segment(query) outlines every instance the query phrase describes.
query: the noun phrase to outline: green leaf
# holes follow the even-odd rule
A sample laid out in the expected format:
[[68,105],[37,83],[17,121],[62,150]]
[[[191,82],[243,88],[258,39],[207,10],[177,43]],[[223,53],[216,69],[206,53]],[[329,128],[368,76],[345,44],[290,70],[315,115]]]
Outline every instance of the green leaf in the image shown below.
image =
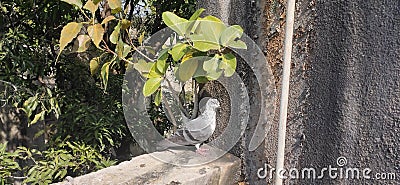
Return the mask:
[[98,57],[93,58],[90,62],[90,69],[91,75],[94,75],[97,71],[99,67],[99,62],[100,58]]
[[155,63],[147,62],[143,59],[140,60],[136,63],[133,64],[135,69],[141,73],[141,75],[147,78],[148,78],[148,75],[150,71],[154,64]]
[[226,27],[222,22],[221,20],[215,17],[211,16],[208,16],[204,18],[199,18],[198,24],[199,24],[195,30],[195,32],[189,36],[190,40],[193,42],[193,47],[198,50],[204,52],[211,50],[219,50],[220,48],[220,41],[219,41],[222,33],[226,28]]
[[45,111],[43,111],[35,115],[34,119],[28,124],[31,125],[32,125],[38,122],[40,120],[38,119],[43,120],[44,119]]
[[192,21],[197,20],[202,13],[202,12],[206,10],[203,8],[201,8],[199,9],[190,17],[189,21]]
[[127,30],[125,29],[129,28],[129,25],[130,27],[132,23],[128,20],[127,19],[123,19],[121,22],[121,26],[122,30]]
[[242,49],[247,49],[247,45],[242,41],[240,40],[235,41],[237,42],[232,42],[228,43],[228,46],[233,48]]
[[219,68],[224,69],[224,74],[227,78],[228,77],[232,76],[235,72],[237,65],[237,61],[236,57],[232,54],[231,53],[227,53],[222,56],[222,61]]
[[193,33],[193,31],[194,33],[197,27],[198,27],[199,23],[200,22],[196,21],[205,9],[201,8],[199,9],[190,17],[188,27],[187,25],[186,31],[186,35],[189,35]]
[[127,57],[127,56],[130,52],[132,48],[131,47],[131,46],[125,43],[124,42],[123,49],[123,56],[122,54],[123,58]]
[[63,49],[77,36],[80,31],[82,27],[82,25],[81,23],[71,22],[64,26],[61,32],[60,41],[60,50],[59,55]]
[[80,8],[82,8],[82,4],[81,0],[60,0],[63,1],[72,5],[74,5]]
[[222,34],[226,28],[225,24],[219,19],[213,16],[208,16],[203,18],[202,17],[199,27],[200,30],[199,30],[202,34],[204,39],[207,41],[214,43],[218,43],[219,45],[219,40]]
[[186,32],[189,22],[187,19],[182,18],[171,12],[167,11],[162,14],[162,18],[165,24],[170,28],[179,34],[179,35],[184,36],[185,31]]
[[160,90],[158,90],[155,96],[154,102],[156,106],[159,106],[161,104],[162,96],[162,91]]
[[221,75],[223,71],[218,68],[220,62],[219,60],[220,56],[219,55],[215,55],[214,57],[208,60],[204,61],[203,66],[204,71],[206,71],[205,77],[206,76],[208,80],[214,80],[218,79]]
[[161,81],[164,79],[160,77],[156,78],[151,78],[146,81],[143,88],[143,93],[145,97],[147,97],[151,95],[160,87],[161,83]]
[[185,53],[186,48],[190,45],[183,43],[179,43],[175,45],[169,52],[172,56],[172,58],[175,60],[173,61],[177,61],[181,59]]
[[96,4],[97,4],[103,0],[93,0],[93,3]]
[[216,22],[222,24],[224,24],[223,21],[218,18],[214,16],[209,15],[203,18],[200,19],[203,20]]
[[217,43],[216,43],[205,41],[202,39],[201,40],[197,40],[193,41],[193,47],[198,50],[204,52],[206,52],[210,50],[218,50],[220,49],[220,45]]
[[180,64],[175,73],[175,75],[178,80],[182,82],[186,82],[187,80],[191,79],[197,70],[198,66],[199,63],[198,58],[192,58],[190,59],[189,59],[183,63]]
[[[157,60],[156,65],[157,70],[158,70],[160,73],[165,74],[166,71],[168,66],[166,62],[166,58],[165,60],[161,59],[162,60]],[[163,55],[167,57],[169,56],[167,55]]]
[[119,22],[117,26],[115,26],[114,30],[110,36],[110,40],[113,44],[117,44],[118,40],[121,27],[121,22]]
[[139,44],[142,45],[143,43],[144,38],[145,34],[145,32],[142,32],[139,38],[138,39]]
[[219,65],[218,63],[219,61],[217,54],[216,56],[210,59],[211,60],[204,61],[203,68],[206,72],[210,73],[216,71]]
[[223,71],[221,70],[216,70],[218,71],[214,71],[207,73],[207,76],[206,76],[208,80],[216,80],[221,76]]
[[116,54],[117,53],[119,58],[125,58],[129,53],[131,49],[131,47],[127,44],[122,41],[122,40],[121,38],[117,44],[116,50]]
[[98,8],[98,5],[100,4],[95,4],[92,0],[88,0],[84,6],[83,8],[89,10],[92,14],[93,16],[95,12]]
[[161,77],[164,75],[159,71],[158,71],[157,67],[157,63],[151,63],[153,64],[149,72],[148,77],[149,78],[156,78]]
[[89,36],[87,35],[79,35],[75,41],[73,50],[77,52],[84,52],[89,48],[90,44],[90,40],[91,40]]
[[209,81],[206,77],[202,76],[198,76],[200,77],[196,77],[195,80],[199,83],[207,83]]
[[229,27],[222,33],[220,40],[220,41],[223,46],[236,48],[241,49],[247,49],[247,48],[246,44],[242,41],[238,40],[242,37],[243,33],[243,29],[238,25],[234,25]]
[[105,24],[112,20],[113,20],[117,19],[113,16],[111,15],[107,17],[101,22],[101,24]]
[[122,5],[121,0],[108,0],[108,1],[110,8],[114,11],[111,13],[116,13],[122,10]]
[[104,33],[104,29],[101,24],[94,24],[96,25],[92,25],[88,27],[87,32],[88,30],[88,35],[89,35],[93,42],[96,46],[96,47],[100,48],[100,46],[99,45],[103,38]]
[[109,62],[105,63],[102,67],[101,71],[101,75],[102,81],[105,89],[106,91],[108,80],[109,74],[109,70],[111,62]]

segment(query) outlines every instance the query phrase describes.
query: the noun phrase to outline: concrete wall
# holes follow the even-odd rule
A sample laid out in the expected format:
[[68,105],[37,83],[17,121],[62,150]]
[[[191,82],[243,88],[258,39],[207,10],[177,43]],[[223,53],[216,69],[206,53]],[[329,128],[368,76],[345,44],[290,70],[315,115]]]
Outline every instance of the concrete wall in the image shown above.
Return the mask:
[[[235,157],[231,154],[227,154],[215,161],[204,164],[204,161],[209,161],[209,157],[213,158],[214,154],[221,152],[220,150],[213,148],[208,148],[209,150],[207,156],[200,155],[192,151],[174,150],[170,150],[137,156],[128,161],[123,162],[117,165],[78,177],[67,177],[65,181],[57,184],[60,185],[89,185],[93,184],[100,185],[118,184],[133,185],[151,184],[164,185],[224,185],[237,184],[237,176],[236,172],[240,167],[240,159]],[[179,163],[179,167],[156,159],[161,157],[165,159],[168,158],[176,164]],[[189,164],[193,164],[193,162],[199,164],[194,166],[186,166]]]
[[[293,51],[286,154],[285,164],[288,168],[295,167],[299,169],[309,167],[320,169],[331,165],[337,167],[336,160],[343,155],[347,160],[346,168],[371,168],[370,176],[376,173],[397,173],[397,180],[371,180],[361,179],[357,180],[324,178],[319,180],[286,180],[285,184],[400,184],[400,168],[399,146],[400,138],[400,36],[398,31],[400,27],[400,2],[396,0],[384,0],[380,1],[366,0],[347,1],[343,0],[297,0],[294,42]],[[286,1],[280,0],[245,1],[232,0],[230,1],[199,1],[200,5],[210,9],[209,13],[218,16],[230,15],[225,19],[230,24],[238,24],[245,28],[246,33],[254,38],[263,48],[274,74],[279,96],[282,61],[282,52]],[[271,128],[261,152],[257,152],[250,160],[258,162],[243,162],[245,168],[251,168],[251,171],[245,170],[245,180],[253,184],[264,184],[272,181],[265,179],[260,179],[254,176],[254,170],[263,167],[262,162],[274,166],[275,162],[277,111],[275,123]],[[246,152],[242,151],[245,157]]]

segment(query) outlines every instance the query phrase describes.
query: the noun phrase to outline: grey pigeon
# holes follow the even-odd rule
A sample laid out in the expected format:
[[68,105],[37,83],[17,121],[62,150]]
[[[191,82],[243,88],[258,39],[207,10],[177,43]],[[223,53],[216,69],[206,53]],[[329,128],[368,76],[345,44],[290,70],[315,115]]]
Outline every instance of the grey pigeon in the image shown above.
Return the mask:
[[195,145],[197,150],[195,151],[201,154],[203,152],[200,148],[200,145],[209,138],[211,137],[215,130],[216,126],[216,109],[220,107],[220,103],[217,99],[209,98],[206,103],[204,107],[204,111],[196,119],[190,120],[185,123],[182,128],[177,130],[176,133],[171,136],[166,140],[159,142],[157,146],[157,150],[164,150],[171,147],[185,146],[190,145]]

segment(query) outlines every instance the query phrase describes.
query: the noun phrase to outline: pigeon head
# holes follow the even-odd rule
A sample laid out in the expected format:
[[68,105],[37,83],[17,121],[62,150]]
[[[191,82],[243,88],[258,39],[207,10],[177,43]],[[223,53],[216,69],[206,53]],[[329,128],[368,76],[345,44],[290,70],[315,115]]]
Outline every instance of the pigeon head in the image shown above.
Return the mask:
[[220,104],[218,100],[213,98],[210,98],[207,102],[207,107],[209,107],[213,109],[219,108],[220,106]]

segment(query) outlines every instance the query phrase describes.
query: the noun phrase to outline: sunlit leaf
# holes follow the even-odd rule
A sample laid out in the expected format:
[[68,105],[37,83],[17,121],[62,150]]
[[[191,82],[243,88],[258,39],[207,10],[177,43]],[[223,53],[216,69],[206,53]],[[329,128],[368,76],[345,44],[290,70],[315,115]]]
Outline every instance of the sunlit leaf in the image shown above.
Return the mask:
[[100,58],[98,57],[93,58],[90,62],[90,69],[91,75],[94,75],[97,71],[99,67],[99,62],[100,64],[99,60]]
[[123,56],[122,54],[123,58],[127,57],[127,56],[131,51],[132,47],[129,45],[125,43],[124,42],[123,49]]
[[195,31],[199,24],[199,21],[196,21],[199,17],[201,14],[205,9],[201,8],[199,9],[190,17],[188,25],[186,29],[186,35],[190,35],[191,34]]
[[192,78],[196,71],[198,67],[199,62],[197,58],[192,58],[190,59],[189,59],[183,63],[181,63],[175,73],[176,78],[180,81],[182,82],[186,82],[188,80]]
[[212,72],[216,71],[219,65],[219,63],[218,65],[219,60],[217,56],[214,57],[209,60],[205,61],[204,60],[203,69],[208,72]]
[[[162,58],[163,59],[157,60],[156,65],[157,69],[160,73],[165,74],[166,71],[168,66],[166,62],[166,58],[165,60]],[[168,55],[165,56],[168,57]]]
[[219,68],[224,69],[224,74],[227,78],[228,77],[232,76],[235,72],[237,65],[237,61],[236,57],[232,54],[231,53],[227,53],[222,56],[222,61]]
[[176,14],[167,11],[162,14],[162,18],[165,24],[170,28],[176,32],[180,35],[183,36],[186,31],[189,24],[189,21],[176,15]]
[[80,31],[82,27],[82,25],[81,23],[71,22],[64,26],[61,32],[60,41],[60,52],[58,53],[62,53],[61,52],[68,44],[69,43],[77,36]]
[[193,21],[199,18],[199,17],[202,13],[203,12],[206,10],[203,8],[198,9],[190,18],[189,21]]
[[160,72],[157,68],[157,63],[151,63],[153,64],[149,72],[148,77],[149,78],[156,78],[164,76],[162,75],[164,74]]
[[104,33],[104,29],[101,24],[97,24],[89,26],[87,30],[89,35],[93,42],[96,46],[97,47],[99,48],[99,45],[103,38]]
[[151,78],[146,81],[143,88],[143,93],[145,97],[147,97],[151,95],[160,87],[161,83],[161,81],[164,79],[160,77],[156,78]]
[[190,51],[186,53],[185,54],[182,58],[181,61],[182,63],[193,57],[193,55],[194,51]]
[[41,111],[40,113],[36,114],[34,118],[29,124],[30,125],[32,125],[36,123],[40,120],[43,120],[44,119],[45,111]]
[[101,25],[102,24],[105,24],[112,20],[113,20],[117,19],[113,16],[111,15],[107,17],[102,21]]
[[233,25],[224,30],[223,34],[221,36],[220,40],[222,45],[227,46],[227,43],[234,41],[242,36],[243,32],[243,29],[238,25]]
[[153,67],[154,63],[150,62],[146,62],[146,61],[142,59],[140,60],[136,63],[133,64],[135,69],[141,73],[142,75],[143,76],[147,78],[151,68]]
[[115,26],[114,30],[110,36],[110,40],[113,44],[117,44],[118,40],[121,27],[121,26],[120,22],[117,26]]
[[89,36],[87,35],[79,35],[76,39],[74,44],[74,48],[73,50],[77,52],[84,52],[89,48],[90,44],[90,40],[91,40]]
[[199,83],[207,83],[209,80],[204,76],[198,76],[200,77],[196,77],[195,80]]
[[200,19],[201,21],[199,26],[200,32],[205,40],[213,43],[219,43],[219,40],[223,32],[226,28],[225,24],[219,19],[213,16],[207,16],[205,17]]
[[171,54],[174,61],[177,61],[181,59],[185,53],[186,48],[190,45],[183,43],[179,43],[175,45],[169,52]]
[[89,10],[94,16],[95,11],[98,9],[98,5],[100,4],[95,4],[92,0],[88,0],[84,6],[83,8]]
[[247,49],[247,47],[246,43],[240,40],[235,41],[237,42],[231,42],[227,45],[230,47],[240,49]]
[[126,19],[123,19],[121,22],[121,29],[123,30],[127,30],[125,29],[129,28],[129,25],[130,27],[132,23],[130,23],[132,22]]
[[66,2],[72,5],[74,5],[80,8],[82,8],[82,4],[81,0],[60,0]]
[[222,70],[219,70],[215,71],[207,73],[207,76],[206,76],[208,80],[216,80],[221,76],[223,71]]
[[113,13],[117,13],[122,10],[122,4],[121,0],[108,0],[109,5],[110,7],[113,11]]
[[161,104],[162,96],[162,91],[160,90],[158,90],[155,96],[154,102],[156,106],[159,106]]
[[106,62],[108,63],[103,64],[101,71],[101,76],[103,84],[105,89],[107,88],[108,79],[109,75],[109,70],[111,62]]
[[131,46],[130,46],[122,41],[122,40],[121,38],[117,44],[116,48],[116,52],[118,55],[118,57],[123,58],[125,58],[129,53],[131,49]]
[[204,52],[206,52],[210,50],[218,50],[220,49],[220,45],[217,43],[201,40],[197,40],[193,41],[193,47],[198,50]]
[[145,35],[145,32],[142,32],[138,39],[139,44],[142,45],[143,44],[143,40]]

